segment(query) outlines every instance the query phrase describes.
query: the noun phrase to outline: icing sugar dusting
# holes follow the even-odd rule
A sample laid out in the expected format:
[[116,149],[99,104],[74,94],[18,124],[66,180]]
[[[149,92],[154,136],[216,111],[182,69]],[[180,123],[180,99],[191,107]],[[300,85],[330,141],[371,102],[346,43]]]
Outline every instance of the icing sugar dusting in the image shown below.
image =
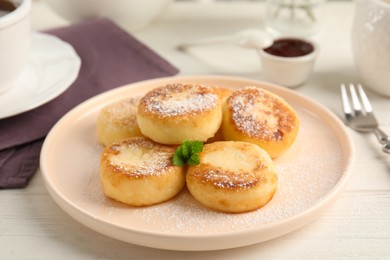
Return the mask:
[[283,132],[289,132],[294,125],[294,116],[281,99],[257,87],[246,87],[237,91],[228,98],[228,105],[232,115],[232,118],[238,130],[252,137],[256,137],[265,140],[283,140]]
[[151,140],[141,137],[134,138],[115,143],[105,148],[102,155],[101,163],[104,165],[109,165],[115,169],[117,169],[123,174],[136,178],[143,178],[148,176],[166,174],[167,170],[175,167],[172,163],[172,158],[175,151],[174,147],[162,145],[151,141]]
[[155,89],[146,94],[141,100],[142,107],[145,107],[146,111],[156,114],[162,117],[169,117],[194,113],[195,114],[210,110],[216,106],[219,97],[209,88],[201,85],[179,84],[172,84]]
[[116,126],[122,126],[122,127],[131,125],[131,123],[136,122],[136,120],[137,106],[140,99],[140,97],[132,97],[128,98],[125,98],[112,103],[108,105],[102,109],[102,113],[106,113],[108,115],[105,117],[109,118],[111,124],[115,125]]
[[[130,207],[106,198],[103,193],[100,184],[97,166],[99,160],[98,156],[88,159],[84,159],[79,163],[83,165],[87,162],[88,170],[82,180],[83,208],[102,219],[132,229],[171,234],[206,234],[248,230],[261,227],[270,223],[275,223],[304,212],[327,198],[330,192],[337,183],[342,174],[343,160],[343,153],[336,136],[331,130],[323,130],[328,129],[327,125],[314,115],[307,111],[298,111],[301,121],[301,129],[293,146],[281,157],[275,160],[276,169],[279,179],[279,186],[273,199],[261,209],[251,212],[239,214],[228,214],[214,211],[204,207],[195,200],[186,189],[170,201],[149,207]],[[91,151],[87,154],[98,153],[95,151]]]

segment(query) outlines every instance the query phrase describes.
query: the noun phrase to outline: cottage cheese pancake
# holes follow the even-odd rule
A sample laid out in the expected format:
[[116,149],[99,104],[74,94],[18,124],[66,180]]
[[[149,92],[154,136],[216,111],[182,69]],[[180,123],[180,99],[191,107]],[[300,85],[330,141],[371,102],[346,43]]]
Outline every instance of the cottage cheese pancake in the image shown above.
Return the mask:
[[249,142],[257,145],[267,151],[272,158],[278,157],[288,149],[293,143],[298,133],[299,127],[299,120],[297,115],[291,106],[280,97],[270,92],[257,87],[246,87],[232,93],[223,106],[223,115],[222,132],[225,140],[232,140]]
[[223,101],[229,97],[233,92],[235,90],[226,87],[220,86],[214,86],[212,87],[216,94],[217,94],[221,101]]
[[[221,102],[221,105],[233,92],[233,90],[229,88],[221,86],[215,86],[211,87],[213,88],[215,92],[218,96]],[[220,127],[213,137],[209,138],[206,142],[206,143],[210,143],[224,140],[222,132],[222,128]]]
[[159,143],[168,144],[180,144],[187,140],[194,140],[205,141],[216,133],[221,124],[222,118],[222,114],[221,103],[218,96],[212,88],[198,84],[171,84],[151,90],[143,97],[142,97],[138,105],[137,120],[139,126],[142,134]]
[[187,186],[194,198],[204,205],[212,209],[224,212],[236,213],[250,211],[257,209],[263,206],[271,200],[277,188],[278,179],[274,169],[273,163],[267,152],[255,145],[250,143],[230,141],[223,141],[205,145],[203,150],[200,154],[200,165],[189,167],[186,178],[187,182]]
[[134,137],[132,138],[123,140],[106,147],[101,154],[100,167],[100,173],[101,181],[105,195],[108,197],[132,206],[144,206],[156,204],[168,200],[180,192],[185,184],[185,174],[183,168],[172,165],[172,158],[175,151],[175,147],[158,144],[144,137]]
[[133,137],[142,136],[141,132],[138,126],[136,118],[137,111],[137,107],[140,97],[132,97],[130,98],[125,98],[114,102],[104,107],[99,113],[97,121],[97,133],[98,141],[105,146],[117,141],[128,138]]

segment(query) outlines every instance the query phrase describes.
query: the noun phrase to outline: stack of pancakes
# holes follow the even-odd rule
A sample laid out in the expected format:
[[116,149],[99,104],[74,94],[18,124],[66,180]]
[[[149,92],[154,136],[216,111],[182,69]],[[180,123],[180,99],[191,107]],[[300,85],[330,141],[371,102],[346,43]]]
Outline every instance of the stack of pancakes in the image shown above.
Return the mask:
[[[103,189],[106,196],[132,206],[147,206],[167,201],[176,195],[186,186],[195,199],[202,204],[214,210],[237,213],[258,209],[268,203],[276,192],[278,180],[272,159],[282,155],[293,143],[298,133],[299,125],[298,116],[290,105],[279,96],[258,87],[249,86],[234,90],[228,88],[193,84],[176,83],[156,88],[148,92],[143,97],[127,98],[113,103],[103,108],[98,115],[97,130],[99,142],[105,146],[101,156],[100,166]],[[204,148],[200,155],[200,165],[180,167],[173,165],[173,156],[177,147],[185,141],[204,141]]]

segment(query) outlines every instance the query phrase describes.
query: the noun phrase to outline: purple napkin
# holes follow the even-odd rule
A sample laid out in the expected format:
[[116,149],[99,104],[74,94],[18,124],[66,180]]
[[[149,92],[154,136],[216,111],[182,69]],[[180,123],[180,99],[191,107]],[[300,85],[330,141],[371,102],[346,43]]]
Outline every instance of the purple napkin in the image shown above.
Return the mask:
[[68,111],[86,99],[113,88],[130,83],[147,79],[169,76],[176,74],[178,70],[166,61],[112,22],[105,19],[88,21],[62,28],[51,30],[46,32],[54,35],[71,44],[81,58],[82,63],[79,75],[75,82],[63,94],[51,101],[31,111],[12,117],[0,120],[0,188],[21,188],[26,186],[38,167],[40,150],[45,136],[56,122]]

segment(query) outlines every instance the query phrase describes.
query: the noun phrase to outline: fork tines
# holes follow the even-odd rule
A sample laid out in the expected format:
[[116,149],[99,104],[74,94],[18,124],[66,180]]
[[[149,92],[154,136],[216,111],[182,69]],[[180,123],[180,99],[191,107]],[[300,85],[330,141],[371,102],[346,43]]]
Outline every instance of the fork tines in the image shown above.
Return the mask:
[[353,129],[357,131],[364,132],[373,132],[382,146],[382,150],[386,153],[390,154],[390,137],[378,127],[378,123],[374,115],[372,107],[370,102],[367,97],[366,93],[364,92],[363,87],[358,83],[356,88],[353,84],[349,84],[349,88],[347,88],[345,84],[341,84],[341,94],[343,109],[346,119],[348,125]]
[[[354,84],[350,83],[348,90],[345,84],[341,84],[341,94],[342,100],[343,110],[346,116],[348,115],[352,115],[352,108],[355,113],[372,113],[372,107],[370,102],[361,84],[358,83],[356,88]],[[348,97],[349,96],[351,97],[352,107]],[[348,95],[348,91],[349,93],[351,95]]]

